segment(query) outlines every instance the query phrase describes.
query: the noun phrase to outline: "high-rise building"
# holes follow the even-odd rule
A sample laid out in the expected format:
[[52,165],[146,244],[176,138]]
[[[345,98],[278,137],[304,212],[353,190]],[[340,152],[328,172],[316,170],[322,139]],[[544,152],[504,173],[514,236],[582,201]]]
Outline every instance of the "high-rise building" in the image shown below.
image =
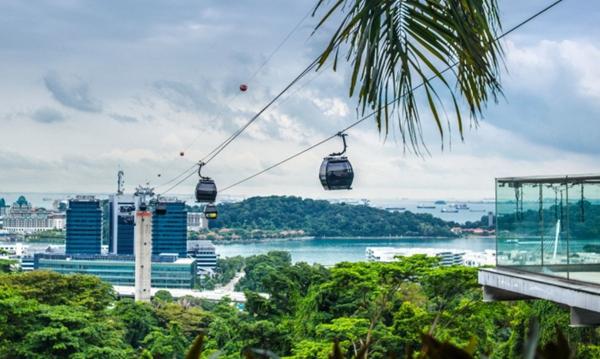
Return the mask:
[[108,237],[109,253],[127,255],[132,255],[134,251],[134,227],[135,201],[134,196],[130,195],[117,194],[109,196],[109,217],[108,221],[109,229]]
[[0,198],[0,217],[2,217],[6,215],[6,209],[7,207],[4,198]]
[[77,196],[75,199],[69,200],[66,219],[66,254],[101,254],[102,225],[102,210],[100,205],[100,201],[91,196]]
[[187,256],[187,210],[184,202],[173,199],[161,199],[156,205],[155,211],[153,214],[152,239],[152,250],[153,254],[158,255],[164,253],[175,253],[182,257]]

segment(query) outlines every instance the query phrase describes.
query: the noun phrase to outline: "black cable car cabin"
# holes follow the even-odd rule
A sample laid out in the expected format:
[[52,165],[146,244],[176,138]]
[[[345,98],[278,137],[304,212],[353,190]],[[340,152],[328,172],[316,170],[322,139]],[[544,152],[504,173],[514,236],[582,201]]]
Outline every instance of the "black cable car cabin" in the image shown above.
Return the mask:
[[216,219],[218,215],[217,206],[212,203],[208,203],[204,208],[204,214],[205,218],[212,220]]
[[210,203],[215,201],[217,196],[217,189],[214,180],[205,177],[200,179],[196,187],[195,193],[196,201],[204,203]]
[[338,136],[342,138],[344,146],[344,150],[338,153],[333,153],[323,159],[319,173],[319,178],[325,190],[350,190],[353,181],[354,175],[353,169],[347,157],[342,156],[346,151],[347,147],[345,138],[347,135],[342,133],[338,133]]
[[200,178],[198,183],[196,187],[195,193],[196,201],[203,203],[211,203],[215,201],[217,196],[217,188],[215,182],[211,178],[202,176],[201,171],[205,163],[201,161],[198,164],[198,174]]
[[353,169],[347,157],[334,156],[330,156],[324,158],[320,168],[319,175],[320,180],[325,190],[350,190],[353,181],[354,175]]

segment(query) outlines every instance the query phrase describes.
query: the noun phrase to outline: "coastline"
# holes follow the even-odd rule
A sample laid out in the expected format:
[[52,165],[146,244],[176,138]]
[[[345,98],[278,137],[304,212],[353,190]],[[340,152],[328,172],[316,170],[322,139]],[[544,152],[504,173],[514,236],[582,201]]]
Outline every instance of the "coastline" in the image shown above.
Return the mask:
[[302,236],[304,237],[274,238],[253,238],[243,239],[221,240],[212,240],[212,244],[222,245],[247,244],[271,242],[304,241],[311,240],[380,240],[415,240],[419,239],[436,240],[448,240],[464,238],[465,239],[494,239],[494,236],[466,236],[446,237],[414,236],[390,236],[386,237],[378,236],[368,236],[346,237],[339,236],[331,237]]

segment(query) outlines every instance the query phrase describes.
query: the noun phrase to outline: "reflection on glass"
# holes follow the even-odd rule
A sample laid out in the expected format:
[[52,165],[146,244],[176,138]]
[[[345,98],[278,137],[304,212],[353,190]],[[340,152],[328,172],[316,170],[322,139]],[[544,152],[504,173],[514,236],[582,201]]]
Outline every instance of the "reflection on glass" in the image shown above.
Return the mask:
[[559,177],[504,178],[496,180],[497,248],[497,265],[588,282],[600,283],[600,176],[567,176]]

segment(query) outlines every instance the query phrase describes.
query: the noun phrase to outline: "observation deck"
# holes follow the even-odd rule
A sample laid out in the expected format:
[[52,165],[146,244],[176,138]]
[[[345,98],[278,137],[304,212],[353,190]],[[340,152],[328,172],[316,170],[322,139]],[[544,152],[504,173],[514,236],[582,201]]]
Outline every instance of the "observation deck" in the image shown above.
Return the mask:
[[496,267],[479,270],[479,283],[483,285],[485,300],[503,300],[546,299],[571,308],[571,324],[575,326],[586,325],[600,325],[600,175],[570,175],[546,177],[513,177],[496,179]]

